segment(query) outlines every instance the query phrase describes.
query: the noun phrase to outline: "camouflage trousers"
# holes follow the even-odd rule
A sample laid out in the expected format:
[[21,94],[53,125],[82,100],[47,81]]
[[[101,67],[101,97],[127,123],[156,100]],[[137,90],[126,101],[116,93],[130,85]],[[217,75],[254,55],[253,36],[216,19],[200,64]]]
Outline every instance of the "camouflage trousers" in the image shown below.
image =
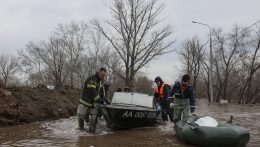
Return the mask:
[[175,99],[174,114],[174,118],[173,122],[176,123],[181,120],[183,121],[183,123],[188,120],[189,114],[189,99],[183,99],[177,98]]
[[95,133],[97,120],[98,110],[98,108],[96,107],[89,107],[85,105],[81,104],[79,104],[77,109],[78,123],[80,129],[83,130],[84,128],[84,120],[87,123],[89,123],[89,130],[87,130],[91,133]]

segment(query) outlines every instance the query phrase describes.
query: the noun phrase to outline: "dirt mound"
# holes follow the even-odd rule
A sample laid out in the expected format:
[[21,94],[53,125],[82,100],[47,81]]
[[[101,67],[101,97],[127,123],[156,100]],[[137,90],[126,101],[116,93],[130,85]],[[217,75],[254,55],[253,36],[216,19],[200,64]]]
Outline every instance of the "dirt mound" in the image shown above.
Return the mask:
[[59,118],[68,117],[72,115],[75,115],[80,95],[80,90],[73,89],[66,87],[60,90],[53,90],[47,89],[44,85],[36,88],[26,87],[15,87],[4,89],[0,87],[0,126],[5,126],[19,124],[27,123],[35,121],[39,121],[49,119],[55,119]]

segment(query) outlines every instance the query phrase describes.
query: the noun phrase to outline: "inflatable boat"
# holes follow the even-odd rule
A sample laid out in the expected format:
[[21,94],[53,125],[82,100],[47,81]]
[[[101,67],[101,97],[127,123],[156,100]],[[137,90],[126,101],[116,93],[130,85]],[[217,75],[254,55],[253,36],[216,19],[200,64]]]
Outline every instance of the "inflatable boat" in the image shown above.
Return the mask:
[[177,122],[174,128],[176,133],[176,136],[182,140],[189,144],[198,146],[203,147],[239,147],[244,146],[249,142],[250,138],[249,130],[239,126],[226,123],[223,123],[219,122],[212,118],[207,116],[199,116],[193,115],[185,122],[181,121]]

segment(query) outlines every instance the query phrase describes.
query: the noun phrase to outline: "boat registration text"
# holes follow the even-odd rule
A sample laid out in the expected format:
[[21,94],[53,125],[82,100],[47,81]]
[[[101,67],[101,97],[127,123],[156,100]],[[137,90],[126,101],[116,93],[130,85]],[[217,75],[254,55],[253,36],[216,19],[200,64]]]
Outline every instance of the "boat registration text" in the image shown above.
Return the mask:
[[133,111],[125,111],[122,116],[123,117],[127,117],[128,119],[128,117],[143,118],[156,118],[157,114],[154,112],[145,112],[135,111],[137,112]]

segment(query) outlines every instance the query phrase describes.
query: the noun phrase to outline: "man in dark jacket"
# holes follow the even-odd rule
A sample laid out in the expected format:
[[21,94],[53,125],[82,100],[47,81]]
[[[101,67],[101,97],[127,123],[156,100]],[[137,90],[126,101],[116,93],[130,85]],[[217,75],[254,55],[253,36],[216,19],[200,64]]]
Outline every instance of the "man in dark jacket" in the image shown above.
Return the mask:
[[171,93],[175,99],[174,116],[174,123],[179,122],[177,121],[181,120],[181,116],[183,116],[182,118],[183,122],[187,121],[188,120],[189,112],[189,110],[192,114],[195,110],[195,99],[193,93],[193,89],[191,85],[190,84],[190,79],[189,75],[184,75],[181,82],[176,82],[174,85]]
[[169,90],[170,90],[168,85],[167,85],[159,76],[155,78],[155,82],[157,86],[156,87],[154,95],[154,98],[159,107],[161,108],[162,116],[163,121],[167,121],[168,119],[167,113],[168,109],[168,105],[166,104],[168,104],[167,99],[169,94]]
[[[98,106],[103,102],[105,95],[104,83],[104,79],[106,75],[106,69],[104,68],[100,68],[96,74],[89,77],[85,82],[83,89],[82,95],[80,99],[79,104],[77,111],[78,121],[79,127],[82,131],[84,128],[84,119],[86,122],[90,121],[89,131],[90,133],[94,133],[96,128],[97,117],[98,113]],[[89,118],[90,115],[90,120]]]

